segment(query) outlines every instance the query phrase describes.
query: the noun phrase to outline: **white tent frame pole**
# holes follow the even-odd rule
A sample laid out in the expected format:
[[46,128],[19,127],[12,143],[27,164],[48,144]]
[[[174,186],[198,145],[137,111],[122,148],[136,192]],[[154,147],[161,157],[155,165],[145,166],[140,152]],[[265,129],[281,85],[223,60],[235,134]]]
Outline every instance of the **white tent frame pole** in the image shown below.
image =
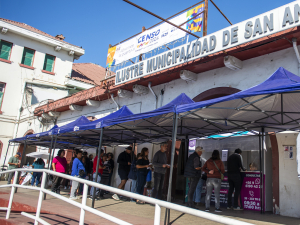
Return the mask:
[[49,168],[50,170],[53,161],[55,150],[56,143],[57,141],[57,136],[59,135],[56,135],[53,146],[52,155],[51,159],[49,163],[50,167]]
[[[177,130],[178,126],[178,114],[174,113],[173,122],[173,128],[172,139],[171,156],[171,161],[169,177],[169,181],[167,197],[167,201],[170,202],[171,202],[172,183],[173,170],[174,166],[175,149],[176,145]],[[170,210],[166,210],[167,222],[168,220],[167,224],[169,224],[170,216]],[[165,218],[165,225],[166,223],[166,216]]]
[[[97,183],[98,174],[100,161],[101,150],[103,137],[103,129],[104,131],[103,127],[101,127],[101,131],[99,139],[99,143],[97,151],[98,153],[97,157],[97,162],[95,174],[95,182]],[[92,199],[92,206],[90,207],[94,208],[95,201],[96,189],[95,187],[94,189]]]

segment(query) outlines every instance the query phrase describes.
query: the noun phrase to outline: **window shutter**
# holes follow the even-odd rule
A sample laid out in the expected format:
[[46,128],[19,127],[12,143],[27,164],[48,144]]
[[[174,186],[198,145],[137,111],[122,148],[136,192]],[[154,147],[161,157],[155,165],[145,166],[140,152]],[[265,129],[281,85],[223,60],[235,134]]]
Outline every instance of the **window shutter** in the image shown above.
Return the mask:
[[4,41],[1,41],[0,46],[0,58],[7,60],[9,60],[10,52],[11,52],[12,44]]
[[0,110],[1,108],[3,95],[3,92],[0,92]]
[[47,71],[52,72],[53,68],[53,66],[55,58],[54,56],[46,55],[45,58],[44,67],[43,69]]
[[32,66],[32,64],[34,53],[36,51],[26,48],[24,48],[23,54],[22,61],[21,63],[28,66]]

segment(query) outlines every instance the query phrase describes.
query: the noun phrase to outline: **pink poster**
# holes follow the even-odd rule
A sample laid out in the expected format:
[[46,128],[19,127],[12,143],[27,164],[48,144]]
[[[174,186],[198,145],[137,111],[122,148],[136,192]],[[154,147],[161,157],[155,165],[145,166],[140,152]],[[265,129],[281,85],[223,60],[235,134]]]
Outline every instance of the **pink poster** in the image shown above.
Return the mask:
[[243,183],[241,191],[241,199],[243,203],[243,206],[245,210],[252,210],[259,211],[261,210],[260,189],[260,173],[258,172],[246,172],[243,181]]

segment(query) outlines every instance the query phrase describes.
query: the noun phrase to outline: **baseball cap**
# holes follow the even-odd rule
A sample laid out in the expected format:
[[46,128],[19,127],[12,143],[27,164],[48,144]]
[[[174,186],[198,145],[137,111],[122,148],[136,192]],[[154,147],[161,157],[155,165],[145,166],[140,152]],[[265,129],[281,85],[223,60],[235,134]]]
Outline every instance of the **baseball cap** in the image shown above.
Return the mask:
[[19,152],[15,153],[20,157],[21,157],[21,153]]

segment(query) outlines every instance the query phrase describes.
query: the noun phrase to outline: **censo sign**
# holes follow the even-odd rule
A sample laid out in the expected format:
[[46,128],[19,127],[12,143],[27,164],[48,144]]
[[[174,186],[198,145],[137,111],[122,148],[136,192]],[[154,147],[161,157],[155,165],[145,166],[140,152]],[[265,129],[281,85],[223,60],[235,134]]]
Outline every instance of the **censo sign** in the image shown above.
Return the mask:
[[180,64],[215,53],[238,45],[244,43],[284,30],[300,25],[299,19],[300,13],[300,1],[298,0],[260,15],[221,30],[199,39],[160,54],[135,64],[116,71],[115,83],[116,85],[130,81],[168,68]]

